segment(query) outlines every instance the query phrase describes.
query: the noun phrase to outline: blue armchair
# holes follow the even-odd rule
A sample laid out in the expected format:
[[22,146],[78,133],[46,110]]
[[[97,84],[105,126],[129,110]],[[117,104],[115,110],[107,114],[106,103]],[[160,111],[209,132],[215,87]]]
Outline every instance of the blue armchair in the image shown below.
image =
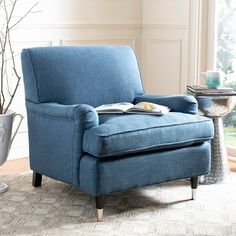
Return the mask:
[[[24,49],[22,53],[22,61],[28,122],[30,158],[30,165],[33,172],[33,187],[41,186],[42,174],[80,188],[96,198],[97,221],[102,221],[104,202],[104,195],[114,192],[178,179],[191,178],[191,185],[194,198],[199,176],[208,173],[210,165],[210,141],[213,136],[213,125],[210,119],[196,115],[197,107],[197,101],[191,96],[182,95],[176,96],[160,96],[148,95],[144,93],[139,70],[135,55],[132,49],[126,46],[83,46],[79,47],[52,47]],[[169,106],[172,110],[167,115],[159,116],[137,114],[121,115],[98,115],[93,107],[103,104],[122,102],[129,102],[136,103],[141,101],[148,101]]]

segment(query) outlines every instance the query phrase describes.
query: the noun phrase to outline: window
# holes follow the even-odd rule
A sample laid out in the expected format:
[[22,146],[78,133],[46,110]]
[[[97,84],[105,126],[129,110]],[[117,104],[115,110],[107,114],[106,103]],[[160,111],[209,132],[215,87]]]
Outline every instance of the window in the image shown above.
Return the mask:
[[[216,30],[217,28],[216,53],[216,64],[217,70],[222,71],[224,79],[224,87],[232,87],[236,92],[236,23],[235,25],[236,19],[236,0],[216,0],[216,21],[217,25]],[[236,106],[231,113],[224,117],[225,142],[227,146],[236,151]]]

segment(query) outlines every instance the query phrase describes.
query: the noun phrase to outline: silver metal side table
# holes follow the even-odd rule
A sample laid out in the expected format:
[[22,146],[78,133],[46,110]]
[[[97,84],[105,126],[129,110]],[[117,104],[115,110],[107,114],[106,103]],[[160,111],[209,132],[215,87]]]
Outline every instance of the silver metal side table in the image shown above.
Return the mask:
[[229,173],[229,169],[226,150],[224,142],[224,133],[223,126],[222,117],[231,112],[236,104],[236,92],[231,91],[231,92],[214,93],[209,91],[201,92],[197,92],[191,91],[187,88],[187,93],[193,95],[197,99],[199,106],[199,114],[208,117],[212,118],[214,126],[214,130],[215,132],[214,137],[211,143],[211,168],[209,174],[204,176],[200,179],[200,183],[205,184],[209,184],[218,183],[224,181]]

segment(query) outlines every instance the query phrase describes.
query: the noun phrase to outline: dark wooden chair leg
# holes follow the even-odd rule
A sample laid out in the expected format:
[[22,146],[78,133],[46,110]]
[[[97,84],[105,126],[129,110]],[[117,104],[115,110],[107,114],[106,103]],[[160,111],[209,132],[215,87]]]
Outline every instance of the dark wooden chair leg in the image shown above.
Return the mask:
[[196,192],[198,185],[199,178],[197,175],[196,177],[192,177],[191,180],[192,195],[192,199],[195,200],[196,198]]
[[97,221],[100,222],[103,220],[103,216],[104,200],[104,196],[99,196],[95,197],[96,206],[97,210]]
[[41,186],[42,178],[42,174],[36,173],[38,172],[33,171],[32,185],[35,187],[40,187]]

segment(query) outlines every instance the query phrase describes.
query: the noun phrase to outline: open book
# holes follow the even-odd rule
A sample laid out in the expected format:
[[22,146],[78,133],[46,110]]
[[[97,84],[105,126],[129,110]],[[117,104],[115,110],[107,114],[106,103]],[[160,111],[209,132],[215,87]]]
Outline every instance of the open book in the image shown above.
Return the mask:
[[102,105],[94,109],[100,114],[125,113],[134,113],[145,114],[162,115],[168,113],[170,110],[170,108],[166,106],[156,104],[148,102],[141,102],[135,105],[131,103],[126,102],[122,102],[120,103],[108,104]]

